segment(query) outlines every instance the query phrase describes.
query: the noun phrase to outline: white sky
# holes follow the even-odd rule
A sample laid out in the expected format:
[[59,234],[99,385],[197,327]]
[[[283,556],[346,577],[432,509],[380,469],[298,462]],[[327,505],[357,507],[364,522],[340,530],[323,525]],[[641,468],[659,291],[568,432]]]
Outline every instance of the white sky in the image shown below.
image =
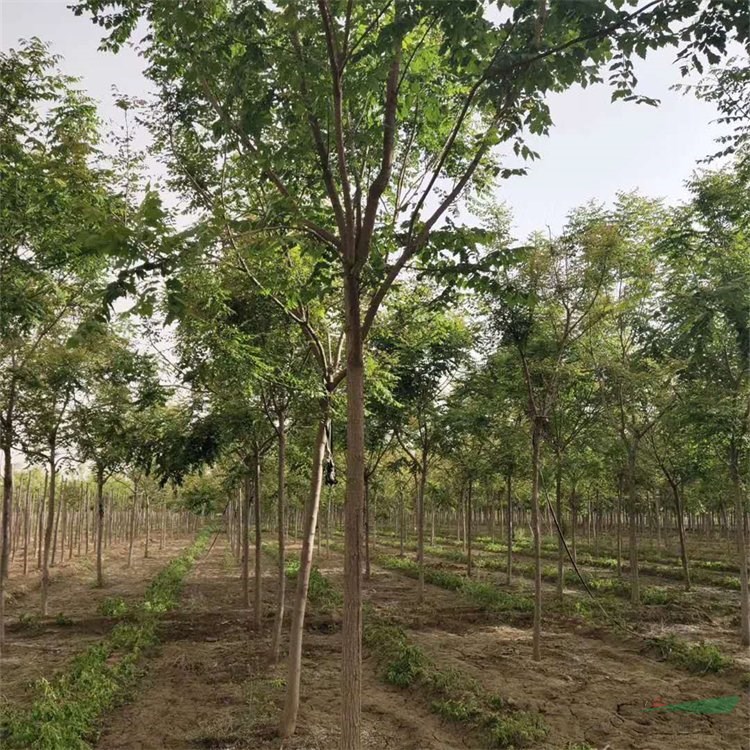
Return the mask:
[[[676,201],[685,196],[684,181],[690,176],[698,160],[715,150],[713,139],[720,131],[710,123],[717,116],[713,106],[669,90],[669,86],[680,81],[678,69],[672,65],[673,51],[661,51],[639,67],[640,92],[662,99],[660,108],[619,102],[611,105],[607,86],[573,90],[549,99],[555,124],[550,136],[531,143],[543,158],[531,164],[529,176],[515,178],[503,184],[497,195],[511,207],[519,237],[548,226],[556,232],[571,209],[594,198],[608,203],[618,191],[637,189],[650,196]],[[112,85],[127,94],[142,95],[149,90],[143,74],[143,61],[133,49],[123,49],[116,55],[97,51],[102,30],[85,17],[76,17],[66,7],[67,0],[0,0],[0,46],[5,50],[16,45],[19,39],[35,36],[51,43],[52,51],[63,56],[63,71],[81,78],[83,88],[100,103],[103,119],[121,122],[112,103]]]

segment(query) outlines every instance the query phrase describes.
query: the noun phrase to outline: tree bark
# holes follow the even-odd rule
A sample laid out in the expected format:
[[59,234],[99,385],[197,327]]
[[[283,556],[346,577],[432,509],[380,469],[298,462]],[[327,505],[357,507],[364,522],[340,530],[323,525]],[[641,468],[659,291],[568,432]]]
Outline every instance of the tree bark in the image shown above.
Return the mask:
[[637,443],[633,440],[628,447],[627,481],[628,485],[629,517],[629,558],[631,578],[631,603],[635,606],[640,605],[640,593],[638,569],[637,530],[637,492],[636,479]]
[[344,591],[342,634],[342,715],[341,750],[358,750],[360,743],[361,701],[362,575],[362,528],[364,496],[365,449],[364,438],[364,366],[363,355],[364,343],[362,338],[359,279],[353,270],[347,269],[344,280],[345,290],[347,363],[346,368],[347,416],[347,456],[345,516]]
[[542,422],[537,418],[534,422],[532,428],[532,480],[531,503],[535,572],[534,577],[534,600],[532,657],[534,661],[541,661],[541,623],[542,601],[541,554],[541,535],[539,505],[539,484]]
[[45,529],[42,562],[41,603],[42,615],[47,616],[49,577],[49,567],[55,512],[56,476],[56,450],[54,445],[50,446],[49,463],[49,494],[47,506],[47,521]]
[[277,520],[278,558],[278,571],[276,609],[269,657],[271,664],[277,664],[279,657],[285,606],[286,582],[285,560],[286,484],[286,423],[284,410],[280,408],[277,412],[278,464],[278,497]]
[[8,573],[9,553],[9,545],[11,514],[11,509],[13,490],[12,463],[12,446],[11,436],[6,427],[6,433],[3,437],[3,495],[2,518],[2,549],[0,553],[0,652],[5,648],[5,582]]
[[303,526],[302,546],[290,632],[289,653],[287,675],[287,687],[279,732],[282,738],[289,738],[295,731],[299,707],[303,632],[308,589],[314,546],[314,537],[321,494],[326,434],[326,427],[330,406],[325,403],[318,427],[313,453],[310,494],[306,505]]
[[512,581],[512,577],[513,559],[512,555],[513,537],[513,514],[512,491],[512,471],[509,467],[506,474],[506,491],[507,513],[507,584],[510,585]]
[[[555,479],[555,510],[558,520],[558,524],[562,525],[562,457],[558,451],[556,454]],[[557,564],[557,580],[556,585],[558,598],[562,601],[564,588],[564,545],[562,535],[558,530],[557,537],[558,537]]]
[[250,605],[249,580],[249,545],[250,531],[249,527],[250,509],[252,490],[252,477],[248,466],[244,478],[244,489],[242,507],[242,579],[243,601],[244,607],[249,609]]
[[254,496],[254,505],[255,559],[254,586],[254,624],[257,634],[262,630],[262,616],[263,612],[262,601],[262,541],[261,518],[261,477],[260,454],[256,448],[253,458],[254,480],[253,492]]
[[472,522],[473,518],[472,511],[472,498],[473,480],[469,477],[467,492],[467,571],[467,575],[470,579],[473,574],[472,545]]
[[750,646],[750,596],[748,576],[748,566],[746,537],[744,525],[745,516],[744,507],[744,495],[739,464],[739,452],[736,446],[732,445],[731,451],[730,464],[734,494],[735,524],[736,541],[740,578],[741,615],[740,620],[741,642],[743,646]]
[[96,541],[96,584],[98,588],[104,586],[103,573],[102,554],[104,531],[104,497],[103,493],[104,485],[104,476],[103,467],[99,466],[97,469],[96,479],[97,483],[97,518]]

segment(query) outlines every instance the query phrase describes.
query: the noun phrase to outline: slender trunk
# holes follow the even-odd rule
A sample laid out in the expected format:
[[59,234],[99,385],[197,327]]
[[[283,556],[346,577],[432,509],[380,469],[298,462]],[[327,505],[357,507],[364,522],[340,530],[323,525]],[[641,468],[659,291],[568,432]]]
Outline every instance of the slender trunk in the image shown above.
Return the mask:
[[249,547],[250,531],[249,525],[251,498],[252,494],[252,478],[249,469],[245,472],[244,483],[244,491],[242,507],[242,579],[243,601],[244,607],[249,609],[250,605],[249,580],[249,557],[250,551]]
[[617,505],[616,534],[617,538],[616,542],[617,574],[618,578],[622,578],[622,509],[623,487],[623,476],[621,472],[618,477]]
[[364,572],[364,578],[368,580],[371,576],[370,553],[370,507],[369,476],[365,471],[364,488],[364,535],[365,539],[364,552],[365,561]]
[[473,480],[470,478],[468,482],[467,495],[467,503],[466,507],[467,513],[467,576],[471,578],[473,574],[472,545],[472,522],[473,518],[472,499]]
[[0,553],[0,652],[5,648],[5,581],[8,575],[9,553],[9,537],[11,517],[11,507],[13,491],[12,462],[12,450],[11,435],[9,431],[3,437],[3,495],[2,518],[2,549]]
[[532,482],[531,503],[532,525],[535,570],[534,581],[533,647],[532,657],[534,661],[541,661],[541,620],[542,598],[541,559],[541,535],[539,505],[539,483],[542,422],[536,417],[532,429]]
[[61,523],[62,527],[61,531],[60,548],[60,563],[64,568],[65,562],[66,536],[68,528],[68,514],[69,501],[67,497],[67,493],[61,493],[61,514],[62,518]]
[[399,494],[400,501],[399,508],[400,543],[400,557],[404,558],[405,550],[404,551],[405,544],[405,503],[403,491],[400,489]]
[[506,476],[506,491],[507,513],[507,582],[509,586],[512,581],[512,576],[513,560],[512,556],[513,536],[513,514],[512,491],[512,470],[508,469]]
[[30,516],[31,510],[31,472],[29,472],[26,491],[24,515],[24,543],[23,566],[23,575],[26,576],[28,571],[28,549],[30,542],[30,534],[31,520]]
[[686,544],[683,515],[683,508],[680,490],[678,483],[668,480],[673,493],[680,548],[680,555],[684,578],[685,590],[690,591],[691,587],[688,556]]
[[279,656],[285,606],[285,593],[286,585],[285,564],[286,482],[286,430],[285,413],[280,408],[277,412],[278,423],[277,427],[278,445],[278,496],[277,519],[278,555],[278,574],[276,608],[270,652],[270,663],[275,664],[279,661]]
[[138,483],[136,480],[134,483],[133,500],[131,509],[129,529],[129,542],[127,568],[130,568],[132,563],[132,555],[134,543],[137,505],[138,491]]
[[150,504],[148,492],[144,493],[145,536],[144,558],[149,558],[150,519]]
[[423,447],[417,496],[417,559],[419,575],[419,584],[418,599],[419,603],[424,603],[424,598],[425,583],[424,574],[424,502],[425,490],[427,479],[427,447]]
[[743,646],[750,646],[750,595],[748,577],[748,566],[746,536],[744,525],[745,514],[744,509],[744,495],[739,465],[739,457],[737,448],[733,445],[730,465],[734,494],[735,524],[736,540],[740,579],[741,616],[740,618],[741,642]]
[[637,490],[635,477],[637,456],[637,442],[633,439],[628,448],[628,462],[627,475],[629,510],[629,557],[631,577],[631,603],[637,607],[640,603],[640,593],[638,569],[637,534]]
[[49,494],[47,506],[47,520],[44,535],[44,540],[42,560],[41,604],[42,616],[47,616],[49,577],[49,565],[55,514],[56,474],[56,450],[54,444],[50,446],[49,463]]
[[[562,524],[562,457],[559,451],[556,454],[555,493],[555,510],[559,524]],[[557,570],[557,596],[562,601],[564,588],[564,546],[562,534],[558,531]]]
[[365,451],[364,438],[364,378],[363,343],[360,313],[360,281],[352,271],[348,270],[345,275],[346,343],[347,356],[346,373],[347,413],[346,450],[347,459],[344,537],[345,541],[344,564],[344,596],[342,630],[342,675],[341,750],[358,750],[360,745],[361,700],[362,581],[362,528],[364,497]]
[[262,556],[261,503],[260,490],[261,492],[260,457],[257,449],[253,457],[254,479],[254,485],[253,489],[254,501],[255,561],[254,584],[254,623],[257,634],[262,630]]
[[97,587],[102,587],[104,583],[103,578],[102,552],[104,532],[104,497],[103,493],[104,487],[104,476],[103,467],[99,466],[97,469],[96,479],[97,483],[97,516],[96,539],[96,583]]
[[577,538],[576,533],[578,525],[578,509],[575,479],[573,481],[570,498],[571,512],[571,552],[574,563],[577,563]]
[[57,546],[61,507],[64,501],[64,489],[65,483],[64,478],[61,484],[61,500],[57,508],[57,511],[55,515],[53,530],[52,543],[51,559],[50,568],[55,566]]
[[319,424],[313,454],[310,494],[305,509],[301,551],[294,606],[290,628],[287,679],[287,688],[279,732],[282,738],[289,738],[295,731],[299,706],[303,632],[308,589],[313,553],[314,538],[321,493],[326,434],[329,406],[325,404]]

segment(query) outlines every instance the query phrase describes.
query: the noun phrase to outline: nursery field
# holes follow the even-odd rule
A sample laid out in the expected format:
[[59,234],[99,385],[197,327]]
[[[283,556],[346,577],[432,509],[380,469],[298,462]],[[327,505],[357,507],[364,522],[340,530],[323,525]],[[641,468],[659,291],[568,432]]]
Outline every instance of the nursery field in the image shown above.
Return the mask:
[[[554,585],[545,585],[542,662],[531,659],[532,586],[524,572],[524,551],[514,552],[514,579],[508,586],[501,543],[478,539],[472,578],[466,576],[465,555],[455,540],[439,537],[426,549],[424,602],[420,603],[413,551],[401,558],[396,540],[384,534],[372,548],[370,576],[365,580],[362,743],[366,748],[495,748],[678,750],[743,750],[748,747],[750,664],[745,651],[735,646],[737,592],[709,582],[685,593],[668,576],[648,575],[643,604],[635,613],[611,587],[596,582],[618,580],[594,561],[581,567],[596,599],[567,583],[560,603]],[[3,661],[3,708],[10,747],[16,747],[25,722],[33,722],[28,747],[76,747],[71,721],[88,723],[81,740],[103,750],[147,748],[275,748],[286,677],[283,663],[269,666],[268,655],[278,583],[275,573],[277,545],[262,544],[262,615],[259,633],[243,600],[240,562],[227,529],[205,530],[198,535],[199,548],[168,606],[155,608],[152,636],[138,646],[127,676],[108,674],[118,685],[110,695],[110,681],[68,685],[82,656],[109,642],[107,667],[133,655],[112,633],[141,622],[139,612],[161,570],[195,544],[193,535],[181,534],[126,568],[127,548],[113,547],[104,559],[111,571],[104,589],[92,588],[90,560],[71,559],[52,577],[49,618],[28,616],[25,607],[35,588],[19,575],[11,589],[7,635],[10,653]],[[338,534],[320,543],[311,576],[305,625],[298,732],[282,747],[325,749],[335,746],[340,729],[334,707],[340,699],[340,650],[343,562]],[[287,595],[291,609],[300,545],[290,540],[287,546]],[[99,705],[91,715],[77,704],[83,700]],[[718,561],[722,555],[720,542],[714,547]],[[60,701],[53,709],[43,701]]]
[[0,750],[750,750],[750,4],[742,0],[0,0]]

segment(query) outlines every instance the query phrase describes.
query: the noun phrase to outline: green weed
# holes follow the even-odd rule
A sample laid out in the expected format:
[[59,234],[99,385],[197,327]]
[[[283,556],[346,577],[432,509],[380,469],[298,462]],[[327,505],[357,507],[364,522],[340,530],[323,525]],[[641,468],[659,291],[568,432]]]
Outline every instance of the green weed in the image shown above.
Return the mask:
[[681,640],[674,636],[649,639],[650,645],[655,648],[662,658],[690,671],[700,673],[715,673],[720,672],[732,665],[732,659],[723,654],[715,645],[703,643],[692,644]]
[[60,612],[55,618],[55,624],[61,626],[69,626],[74,624],[74,620]]
[[128,609],[127,603],[120,597],[107,597],[101,603],[99,609],[102,615],[109,617],[122,617],[127,613]]

